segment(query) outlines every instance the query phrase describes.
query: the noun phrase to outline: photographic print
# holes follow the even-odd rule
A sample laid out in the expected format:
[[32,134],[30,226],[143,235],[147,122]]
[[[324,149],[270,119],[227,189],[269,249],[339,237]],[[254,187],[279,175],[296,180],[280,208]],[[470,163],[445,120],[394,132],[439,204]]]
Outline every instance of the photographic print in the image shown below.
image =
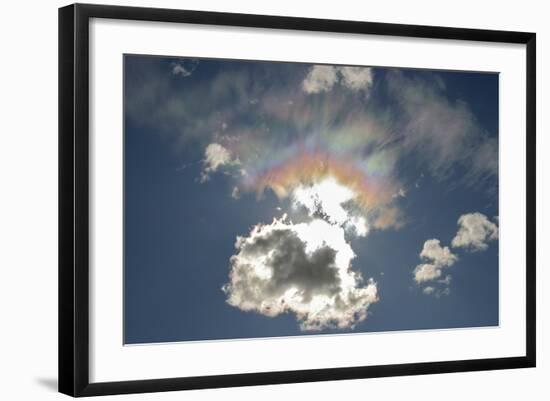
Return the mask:
[[380,66],[331,65],[267,61],[171,57],[125,54],[124,65],[124,344],[136,344],[314,335],[345,335],[410,330],[458,329],[499,326],[499,73],[416,69]]

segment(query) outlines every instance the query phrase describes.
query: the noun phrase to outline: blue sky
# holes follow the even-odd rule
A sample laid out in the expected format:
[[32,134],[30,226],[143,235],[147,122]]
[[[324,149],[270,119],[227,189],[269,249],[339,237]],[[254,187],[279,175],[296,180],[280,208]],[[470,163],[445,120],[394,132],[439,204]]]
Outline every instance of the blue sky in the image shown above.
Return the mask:
[[124,256],[124,343],[140,343],[487,326],[498,325],[498,74],[249,61],[215,60],[126,55],[124,61],[124,180]]

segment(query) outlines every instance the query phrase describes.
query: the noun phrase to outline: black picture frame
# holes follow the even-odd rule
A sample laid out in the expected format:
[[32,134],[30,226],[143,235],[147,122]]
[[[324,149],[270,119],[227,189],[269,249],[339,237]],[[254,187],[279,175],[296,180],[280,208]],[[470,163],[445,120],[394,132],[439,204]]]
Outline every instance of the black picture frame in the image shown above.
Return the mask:
[[[78,4],[59,8],[59,392],[74,396],[87,396],[225,387],[351,379],[534,367],[536,363],[536,290],[535,286],[536,274],[535,246],[536,240],[535,168],[536,94],[536,34],[532,33],[333,20],[164,9]],[[526,121],[527,168],[526,275],[526,355],[515,357],[388,365],[255,373],[114,382],[90,383],[89,378],[89,201],[89,100],[89,22],[91,18],[151,21],[260,28],[378,35],[525,44],[526,48]]]

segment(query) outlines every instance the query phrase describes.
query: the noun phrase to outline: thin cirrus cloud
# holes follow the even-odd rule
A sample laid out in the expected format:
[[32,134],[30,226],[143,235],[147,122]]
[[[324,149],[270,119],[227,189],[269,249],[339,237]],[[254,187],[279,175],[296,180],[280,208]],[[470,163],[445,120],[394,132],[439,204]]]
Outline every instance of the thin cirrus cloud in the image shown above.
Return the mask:
[[[417,265],[413,271],[415,283],[420,284],[433,283],[423,288],[423,293],[427,295],[435,294],[438,298],[441,295],[449,295],[452,277],[449,273],[443,278],[443,270],[455,264],[458,260],[458,256],[452,253],[448,246],[441,247],[439,239],[432,239],[426,241],[420,254],[421,259],[426,259],[430,262]],[[498,240],[498,226],[481,213],[475,212],[461,215],[458,220],[458,230],[451,242],[453,248],[464,249],[470,252],[485,251],[488,247],[488,242]],[[442,284],[445,288],[443,289],[439,288]],[[440,284],[437,288],[433,285]]]
[[408,77],[400,71],[392,70],[386,77],[388,93],[397,102],[394,108],[398,129],[397,139],[405,152],[415,154],[424,166],[428,168],[432,175],[439,178],[445,178],[452,173],[453,168],[459,166],[465,170],[468,183],[476,183],[480,180],[498,176],[498,140],[489,136],[481,126],[468,104],[459,99],[454,100],[447,98],[445,84],[435,76],[432,82]]

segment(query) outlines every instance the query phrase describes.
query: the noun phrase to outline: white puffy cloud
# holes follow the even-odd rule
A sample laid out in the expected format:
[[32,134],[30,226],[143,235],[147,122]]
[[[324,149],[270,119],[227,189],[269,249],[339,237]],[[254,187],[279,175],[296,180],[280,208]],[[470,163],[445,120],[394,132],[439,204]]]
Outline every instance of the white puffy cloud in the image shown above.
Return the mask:
[[484,215],[478,212],[465,214],[458,219],[459,230],[453,239],[451,245],[456,248],[465,248],[471,251],[479,251],[486,250],[488,246],[487,242],[498,239],[498,228],[496,224],[492,222]]
[[[459,259],[456,255],[452,253],[448,247],[442,247],[439,240],[432,239],[425,242],[425,243],[419,256],[427,262],[416,266],[414,270],[414,279],[419,284],[429,282],[434,284],[427,286],[423,289],[423,294],[434,295],[437,297],[450,294],[450,284],[453,277],[448,274],[443,277],[443,269],[452,265]],[[458,220],[459,229],[456,235],[451,242],[451,246],[455,248],[464,248],[470,251],[479,251],[487,249],[487,242],[498,239],[498,228],[496,224],[492,222],[483,214],[477,212],[462,215]],[[497,222],[499,217],[494,217]]]
[[221,166],[230,162],[231,160],[231,156],[229,151],[221,145],[216,143],[211,143],[206,147],[205,154],[205,160],[206,168],[211,171],[215,171]]
[[307,93],[317,93],[327,91],[329,91],[336,82],[338,78],[337,75],[337,69],[331,66],[315,65],[309,71],[307,75],[302,84],[303,90]]
[[344,229],[321,219],[315,219],[307,223],[293,224],[284,216],[267,225],[259,224],[254,227],[247,237],[238,237],[236,243],[237,254],[231,257],[230,281],[223,287],[228,303],[244,311],[254,311],[271,317],[288,312],[294,312],[302,330],[318,330],[331,327],[342,328],[352,328],[367,317],[367,308],[378,300],[376,283],[371,279],[365,283],[360,273],[352,270],[351,262],[355,255],[350,245],[346,242]]
[[203,169],[201,175],[201,182],[206,182],[209,178],[210,174],[219,170],[223,167],[232,167],[239,166],[240,162],[238,158],[233,158],[231,152],[223,146],[217,143],[210,143],[205,150],[203,162]]
[[342,79],[341,83],[347,87],[352,90],[368,90],[372,85],[373,81],[373,77],[371,68],[365,67],[340,67],[339,69]]
[[417,283],[432,281],[442,276],[442,269],[452,266],[458,259],[458,257],[452,253],[448,247],[442,247],[439,240],[435,239],[426,240],[420,255],[421,258],[427,261],[427,263],[417,265],[414,271],[414,278]]
[[450,266],[455,263],[457,259],[456,255],[452,254],[448,247],[441,247],[439,240],[435,239],[430,239],[425,242],[422,250],[419,257],[426,259],[430,259],[436,264],[442,266]]
[[415,279],[418,283],[434,280],[441,276],[441,267],[434,264],[427,263],[425,264],[421,264],[416,267],[414,271]]
[[330,91],[335,84],[339,83],[344,86],[353,91],[363,90],[367,91],[371,88],[373,81],[372,69],[368,67],[340,67],[332,66],[316,65],[311,67],[302,84],[303,90],[309,94]]

